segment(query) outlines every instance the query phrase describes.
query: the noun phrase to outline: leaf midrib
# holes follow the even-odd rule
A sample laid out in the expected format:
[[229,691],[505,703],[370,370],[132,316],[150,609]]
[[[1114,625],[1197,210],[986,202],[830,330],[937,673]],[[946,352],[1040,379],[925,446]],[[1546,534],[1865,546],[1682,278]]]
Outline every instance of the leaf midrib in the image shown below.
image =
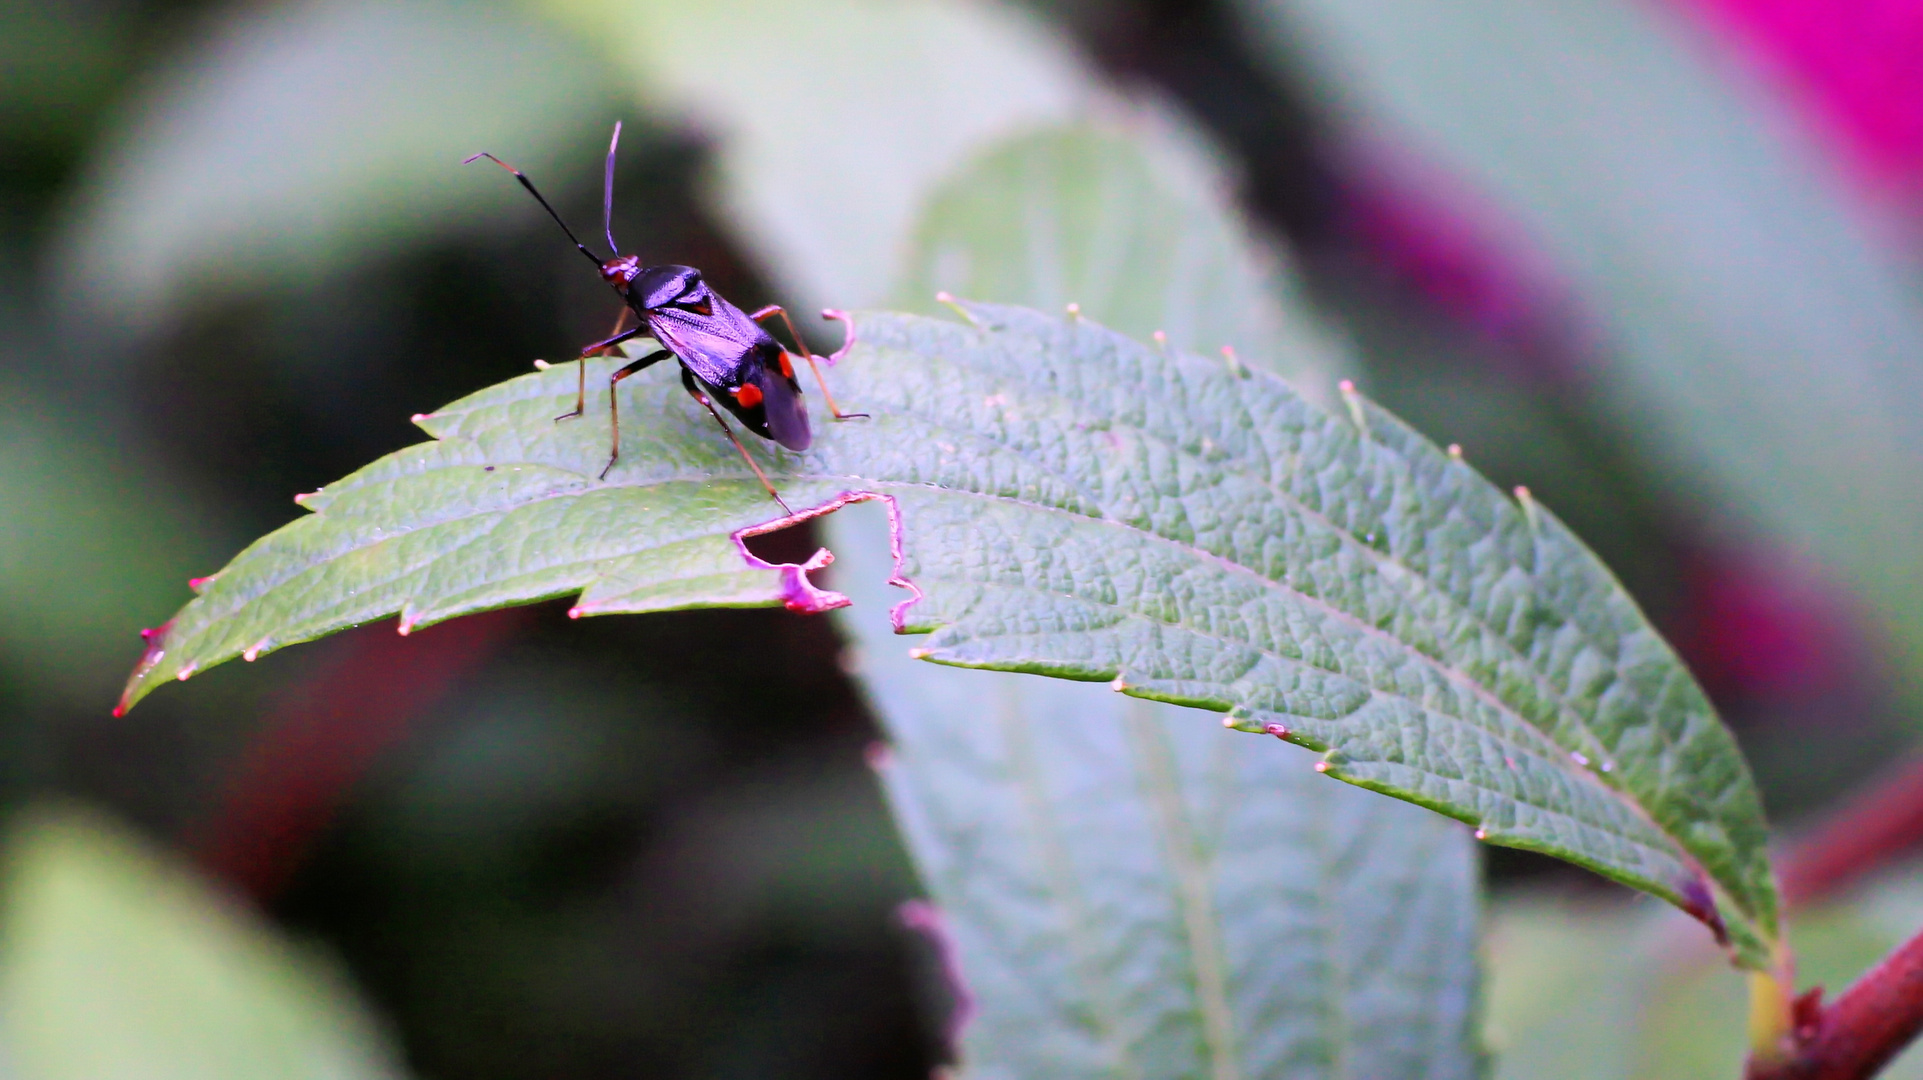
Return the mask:
[[[1585,718],[1527,656],[1476,612],[1403,561],[1368,545],[1284,488],[1244,467],[1233,455],[1213,463],[1172,440],[1141,425],[1124,425],[1144,439],[1183,459],[1207,466],[1206,470],[1236,475],[1273,495],[1278,500],[1326,528],[1334,536],[1378,567],[1394,566],[1401,574],[1378,573],[1378,577],[1406,598],[1414,594],[1401,581],[1419,582],[1423,594],[1437,599],[1450,610],[1470,621],[1529,673],[1538,690],[1570,724],[1590,739],[1594,750],[1605,745]],[[1167,543],[1289,593],[1372,635],[1388,640],[1395,648],[1418,658],[1450,682],[1463,687],[1497,711],[1513,718],[1522,728],[1554,748],[1553,757],[1570,751],[1520,712],[1474,678],[1319,597],[1301,591],[1227,557],[1106,516],[1106,502],[1090,492],[1086,485],[1005,443],[989,443],[1035,467],[1039,471],[1059,479],[1089,505],[1104,509],[1104,516],[1098,518],[1062,507],[976,492],[967,492],[1122,527],[1132,533]],[[1578,769],[1583,782],[1608,795],[1673,843],[1676,850],[1666,853],[1700,875],[1708,876],[1686,846],[1630,794],[1614,786],[1589,769]],[[952,426],[941,418],[916,410],[913,415],[933,428],[980,439],[980,433]],[[1069,407],[1068,412],[1074,413],[1073,403],[1065,395],[1042,386],[1029,386],[1038,396]],[[1386,454],[1395,452],[1369,436],[1365,428],[1356,431],[1358,445]],[[1614,655],[1596,645],[1582,625],[1566,621],[1582,634],[1585,643],[1606,655]],[[1245,411],[1241,414],[1248,431],[1260,431],[1254,416]],[[992,331],[977,324],[962,327],[986,338]],[[1403,695],[1390,694],[1364,682],[1372,692],[1409,700]],[[962,491],[928,484],[942,491]],[[1175,382],[1184,374],[1177,366]],[[1343,672],[1330,672],[1348,678],[1354,677]],[[957,367],[968,369],[969,365],[952,362]],[[1254,371],[1255,377],[1274,378]],[[1129,340],[1130,346],[1144,347]],[[1534,571],[1526,571],[1533,581]]]
[[[1310,594],[1225,556],[1107,516],[1105,504],[1077,476],[1055,469],[1017,446],[982,439],[980,432],[958,427],[912,407],[909,414],[931,428],[986,444],[996,452],[1011,454],[1041,474],[1054,479],[1087,506],[1103,510],[1103,517],[1042,502],[926,483],[880,482],[902,486],[918,486],[945,493],[1008,501],[1014,505],[1121,528],[1133,537],[1149,539],[1169,547],[1186,557],[1258,583],[1259,588],[1295,598],[1303,604],[1405,656],[1411,656],[1456,687],[1528,733],[1522,738],[1540,743],[1533,752],[1550,759],[1559,758],[1567,749],[1480,681],[1456,667],[1412,645],[1323,598]],[[1126,425],[1138,438],[1180,460],[1199,466],[1199,474],[1240,478],[1320,527],[1351,552],[1360,552],[1389,590],[1412,602],[1419,597],[1428,598],[1477,627],[1484,639],[1499,642],[1500,650],[1530,675],[1538,694],[1551,703],[1564,720],[1593,742],[1592,750],[1603,745],[1587,721],[1534,663],[1472,608],[1403,561],[1360,541],[1352,532],[1336,525],[1328,516],[1250,467],[1238,456],[1208,460],[1149,427]],[[353,546],[349,551],[370,550],[428,528],[457,524],[479,517],[497,516],[502,524],[519,510],[555,499],[578,499],[613,486],[644,490],[677,483],[706,484],[722,478],[711,474],[694,477],[680,475],[650,478],[642,483],[620,483],[552,492],[483,511],[455,514],[380,537],[372,542]],[[1699,866],[1680,841],[1649,814],[1637,801],[1588,769],[1573,770],[1591,789],[1603,792],[1673,845],[1674,850],[1662,851],[1601,824],[1585,823],[1624,841],[1679,861],[1694,871]],[[1240,648],[1247,648],[1280,659],[1290,659],[1252,642],[1223,637],[1181,622],[1172,623],[1184,630]],[[1366,679],[1357,681],[1373,696],[1401,699],[1422,712],[1445,717],[1442,711],[1429,709],[1405,695],[1383,690]],[[1534,806],[1541,812],[1577,821],[1581,819],[1549,807],[1531,803],[1470,780],[1470,784],[1503,798]],[[1449,717],[1489,737],[1524,748],[1529,745],[1462,717]],[[1028,389],[1071,413],[1076,410],[1064,394],[1039,386]],[[267,592],[286,586],[304,575],[296,574],[268,584],[242,602],[241,607],[251,604]],[[863,478],[844,474],[804,473],[790,475],[793,479],[830,482]],[[1378,452],[1392,452],[1359,430],[1357,444]],[[436,439],[446,443],[457,439],[472,445],[478,441],[475,434],[450,434]],[[547,462],[529,460],[517,463],[566,471],[574,470]],[[1113,604],[1106,604],[1128,617],[1161,622]],[[468,467],[465,462],[422,471],[414,476],[426,476],[441,470]],[[1251,415],[1244,410],[1241,418],[1248,431],[1260,432]],[[666,540],[667,544],[714,534],[699,532]],[[1186,381],[1176,357],[1166,357],[1176,363],[1172,381]],[[1354,680],[1353,674],[1310,664],[1339,677]],[[990,332],[977,326],[970,328],[984,340]],[[1454,778],[1431,773],[1444,781],[1463,782],[1463,778]],[[492,535],[499,522],[480,535]],[[1584,632],[1585,644],[1596,647]],[[1078,601],[1101,603],[1077,596]],[[971,365],[956,363],[957,367],[968,369]],[[726,477],[738,482],[747,477]],[[445,552],[427,565],[446,557]],[[363,488],[350,488],[344,495]]]
[[[1547,749],[1537,748],[1546,757],[1560,757],[1569,751],[1520,712],[1474,678],[1322,598],[1300,590],[1223,555],[1133,525],[1112,516],[1095,517],[1068,508],[996,494],[934,485],[890,482],[1002,501],[1120,528],[1135,536],[1151,539],[1295,597],[1370,636],[1386,641],[1403,653],[1413,656],[1498,712],[1513,719],[1522,730],[1543,741]],[[1402,574],[1379,573],[1377,577],[1408,598],[1412,591],[1401,586],[1401,580],[1418,582],[1425,595],[1432,596],[1473,623],[1523,667],[1558,710],[1599,747],[1603,745],[1582,715],[1574,710],[1537,667],[1480,616],[1405,563],[1366,544],[1287,491],[1232,466],[1219,469],[1250,480],[1327,529],[1344,544],[1363,553],[1375,565],[1396,567]],[[1678,840],[1629,795],[1602,780],[1588,769],[1577,770],[1585,782],[1606,793],[1678,845],[1672,854],[1694,868],[1696,862]],[[1006,444],[993,444],[1059,481],[1092,506],[1102,507],[1106,504],[1075,479]],[[1190,461],[1210,463],[1168,439],[1131,425],[1132,431]],[[1281,655],[1249,642],[1239,642],[1181,624],[1174,624],[1213,639],[1252,648],[1271,656]],[[918,411],[916,415],[938,429],[979,439],[979,433],[958,429]],[[1407,696],[1380,689],[1367,680],[1355,680],[1373,693],[1408,701],[1429,712]],[[1319,668],[1353,680],[1352,673]],[[1045,394],[1059,401],[1067,400],[1058,394]],[[1144,617],[1120,608],[1126,616]]]
[[[882,486],[912,487],[1006,503],[1028,510],[1038,510],[1127,531],[1130,535],[1163,544],[1213,563],[1226,572],[1241,574],[1272,589],[1294,595],[1352,625],[1401,645],[1397,639],[1341,610],[1238,563],[1110,518],[1096,518],[1059,508],[1000,495],[934,485],[894,481],[870,481]],[[1124,617],[1160,625],[1172,625],[1200,637],[1308,666],[1358,683],[1374,696],[1404,701],[1421,712],[1464,725],[1477,732],[1522,749],[1527,745],[1461,717],[1431,708],[1406,695],[1372,685],[1349,674],[1280,654],[1253,642],[1231,638],[1182,622],[1166,622],[1115,604],[1071,593],[1060,593],[1071,600],[1113,609]],[[1644,850],[1653,851],[1693,869],[1696,863],[1679,844],[1676,850],[1653,847],[1600,822],[1586,821],[1568,812],[1518,797],[1466,777],[1450,777],[1431,770],[1409,767],[1444,780],[1463,783],[1505,799],[1595,829]],[[1492,708],[1519,721],[1517,728],[1549,747],[1533,746],[1534,752],[1547,759],[1560,758],[1566,752],[1543,733],[1497,700]],[[1612,800],[1632,810],[1658,833],[1674,843],[1674,837],[1642,812],[1625,794],[1598,783],[1594,786],[1610,794]],[[1411,649],[1448,677],[1452,670]],[[1472,688],[1480,688],[1473,680],[1466,680]],[[1022,586],[1033,592],[1049,591]],[[1578,774],[1593,778],[1586,769]]]
[[[1403,701],[1423,714],[1439,717],[1546,759],[1560,758],[1567,750],[1474,679],[1327,600],[1302,591],[1225,556],[1107,516],[1098,517],[1069,508],[1009,496],[926,483],[875,480],[848,473],[790,473],[788,478],[808,482],[865,482],[886,486],[909,487],[999,502],[1123,530],[1130,536],[1162,544],[1188,557],[1257,583],[1261,588],[1294,597],[1335,620],[1420,660],[1447,680],[1499,714],[1509,717],[1531,743],[1518,740],[1509,734],[1424,705],[1409,696],[1380,688],[1345,671],[1325,668],[1294,657],[1295,661],[1356,682],[1374,696]],[[1222,463],[1209,463],[1167,439],[1144,428],[1130,425],[1131,430],[1174,454],[1250,480],[1328,530],[1344,544],[1367,553],[1373,563],[1398,567],[1405,579],[1422,582],[1422,589],[1475,622],[1487,635],[1501,640],[1512,657],[1531,671],[1540,684],[1544,677],[1499,634],[1412,568],[1366,544],[1284,490],[1235,466],[1233,457]],[[1490,794],[1615,837],[1638,848],[1677,861],[1694,870],[1696,862],[1678,842],[1626,794],[1606,784],[1587,769],[1576,772],[1591,786],[1606,793],[1676,846],[1672,849],[1658,848],[1623,833],[1604,822],[1589,821],[1561,809],[1530,800],[1463,776],[1453,777],[1427,769],[1417,769],[1444,781],[1465,784]],[[403,538],[420,529],[459,523],[483,516],[497,516],[501,525],[516,511],[548,501],[581,498],[608,488],[644,489],[675,483],[711,483],[719,479],[746,483],[748,476],[718,477],[711,474],[703,477],[656,477],[640,483],[617,483],[541,495],[476,513],[453,515],[386,536],[351,550],[366,550]],[[1105,504],[1077,480],[1009,444],[988,442],[1000,452],[1011,453],[1031,467],[1055,479],[1089,506],[1101,507]],[[1249,649],[1282,660],[1292,659],[1254,642],[1226,637],[1183,622],[1167,623],[1114,604],[1102,604],[1129,618],[1170,625],[1229,646]],[[979,432],[958,428],[916,411],[913,415],[937,429],[980,442]],[[698,532],[647,546],[653,548],[714,534]],[[502,464],[534,465],[570,471],[548,462],[529,460]],[[1074,594],[1063,594],[1083,603],[1104,603]],[[1384,573],[1378,575],[1395,588],[1397,575]],[[1043,393],[1059,403],[1066,400],[1061,394]],[[273,587],[282,587],[302,575],[293,575]],[[471,434],[446,437],[473,442]],[[469,467],[464,464],[442,466],[447,469]],[[415,476],[426,476],[437,470],[427,470]]]

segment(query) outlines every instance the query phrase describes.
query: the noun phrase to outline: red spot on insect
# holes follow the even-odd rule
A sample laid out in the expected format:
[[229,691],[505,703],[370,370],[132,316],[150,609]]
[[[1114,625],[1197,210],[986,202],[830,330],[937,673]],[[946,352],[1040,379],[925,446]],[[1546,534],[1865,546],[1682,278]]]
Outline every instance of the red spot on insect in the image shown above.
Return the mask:
[[[752,408],[760,404],[763,399],[763,394],[759,387],[751,383],[747,383],[733,391],[737,401],[743,408]],[[785,358],[784,353],[784,367],[786,367]]]
[[781,370],[784,376],[790,379],[795,377],[794,369],[789,354],[784,350],[780,355],[779,361]]

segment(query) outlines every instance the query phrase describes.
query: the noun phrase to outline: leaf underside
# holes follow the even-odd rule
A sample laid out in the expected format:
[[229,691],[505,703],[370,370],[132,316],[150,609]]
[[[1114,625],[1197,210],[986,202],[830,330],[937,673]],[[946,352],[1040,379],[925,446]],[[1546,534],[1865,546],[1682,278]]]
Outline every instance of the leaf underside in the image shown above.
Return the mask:
[[961,1027],[964,1075],[1060,1078],[1410,1076],[1480,1076],[1476,1010],[1477,860],[1466,829],[1453,821],[1317,776],[1309,753],[1227,733],[1196,712],[1118,695],[1099,685],[915,664],[889,628],[885,576],[890,564],[878,514],[859,509],[833,520],[834,582],[856,601],[839,619],[857,645],[855,671],[884,724],[892,751],[878,760],[896,817],[941,917],[973,1003]]
[[[793,506],[815,505],[846,489],[888,493],[901,507],[908,572],[926,596],[907,612],[908,632],[933,632],[918,654],[936,662],[1110,682],[1135,696],[1226,712],[1244,730],[1286,729],[1289,740],[1323,751],[1328,774],[1474,823],[1488,841],[1551,853],[1663,897],[1726,930],[1739,964],[1767,968],[1777,933],[1761,806],[1737,748],[1693,680],[1604,567],[1542,506],[1509,500],[1467,466],[1352,392],[1346,417],[1327,414],[1266,373],[1136,342],[1089,322],[1007,307],[967,305],[971,324],[885,313],[858,318],[861,341],[833,372],[838,396],[874,419],[821,427],[808,453],[754,448]],[[438,439],[391,455],[304,501],[314,512],[251,546],[185,608],[129,685],[127,704],[168,678],[398,612],[404,629],[497,606],[580,592],[583,614],[776,601],[774,574],[743,565],[729,534],[775,515],[763,491],[700,411],[666,373],[623,383],[627,452],[604,482],[606,410],[556,425],[573,400],[574,367],[561,365],[479,392],[420,421]],[[591,380],[615,361],[591,360]]]

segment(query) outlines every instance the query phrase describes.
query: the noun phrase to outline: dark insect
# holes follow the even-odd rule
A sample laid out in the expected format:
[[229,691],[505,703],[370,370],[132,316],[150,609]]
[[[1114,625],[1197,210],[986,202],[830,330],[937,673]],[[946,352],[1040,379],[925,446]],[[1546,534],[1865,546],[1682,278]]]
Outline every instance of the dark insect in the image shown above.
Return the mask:
[[[710,413],[776,502],[793,514],[715,408],[717,400],[753,432],[796,452],[810,447],[813,436],[790,354],[759,325],[761,320],[779,314],[814,373],[836,421],[868,415],[841,412],[829,392],[816,360],[780,305],[771,305],[748,315],[711,289],[695,268],[679,265],[642,266],[637,255],[620,255],[611,230],[614,169],[621,127],[617,122],[607,157],[604,176],[604,233],[613,254],[605,261],[585,247],[525,175],[486,151],[468,157],[463,165],[484,157],[509,171],[537,200],[627,304],[612,336],[583,348],[578,366],[580,379],[576,408],[556,418],[557,422],[584,414],[586,358],[646,332],[662,347],[610,374],[611,452],[600,476],[604,479],[620,454],[617,391],[618,382],[670,356],[679,361],[683,386]],[[641,319],[638,327],[622,330],[630,312]]]

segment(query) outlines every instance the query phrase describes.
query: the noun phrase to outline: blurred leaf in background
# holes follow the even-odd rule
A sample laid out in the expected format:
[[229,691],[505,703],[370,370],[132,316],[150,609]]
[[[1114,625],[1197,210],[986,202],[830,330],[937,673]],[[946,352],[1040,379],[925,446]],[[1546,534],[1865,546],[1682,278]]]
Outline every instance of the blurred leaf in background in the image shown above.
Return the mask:
[[403,1076],[383,1034],[339,976],[318,957],[290,943],[203,881],[95,813],[47,805],[15,817],[7,839],[5,886],[0,895],[0,1018],[11,1075],[23,1080],[95,1080],[104,1076],[205,1080],[306,1077],[315,1080],[381,1080]]
[[1304,752],[1225,732],[1210,714],[1124,698],[1105,687],[1008,674],[937,669],[913,661],[887,620],[885,521],[861,506],[838,515],[836,577],[857,601],[844,615],[859,648],[856,669],[886,723],[892,749],[876,756],[923,879],[938,903],[973,1004],[954,1019],[964,1042],[961,1059],[972,1074],[1031,1077],[1336,1075],[1466,1077],[1477,1075],[1474,850],[1462,825],[1323,778]]
[[1272,248],[1262,242],[1228,200],[1228,180],[1211,150],[1179,118],[1143,112],[1125,122],[1047,129],[997,145],[967,163],[933,191],[914,237],[913,254],[892,302],[906,310],[935,312],[939,290],[973,300],[1022,304],[1051,312],[1071,304],[1108,327],[1144,341],[1161,331],[1175,347],[1211,354],[1226,346],[1326,405],[1330,398],[1335,352]]
[[1837,567],[1882,615],[1906,664],[1923,655],[1923,567],[1906,540],[1923,532],[1923,497],[1914,463],[1923,452],[1923,426],[1906,404],[1923,393],[1923,325],[1901,256],[1848,207],[1806,140],[1769,114],[1738,72],[1718,66],[1712,45],[1662,8],[1607,0],[1546,7],[1498,0],[1465,6],[1403,1],[1244,0],[1237,5],[1277,66],[1311,74],[1326,101],[1348,121],[1354,166],[1367,170],[1401,154],[1431,164],[1490,197],[1571,284],[1599,335],[1595,386],[1616,427],[1711,530],[1765,527]]
[[186,307],[260,290],[280,298],[353,262],[369,260],[452,230],[481,227],[516,208],[524,195],[492,176],[456,166],[477,149],[496,148],[558,189],[570,174],[554,167],[559,154],[617,110],[625,95],[601,80],[562,36],[504,6],[445,3],[386,5],[343,0],[300,0],[296,3],[246,10],[210,24],[205,37],[147,78],[109,132],[76,197],[67,228],[55,245],[65,328],[97,346],[125,332],[154,333],[176,322]]
[[[1739,1075],[1746,1048],[1747,1004],[1741,980],[1683,919],[1645,902],[1624,904],[1605,897],[1544,894],[1497,901],[1489,911],[1486,946],[1489,965],[1487,1036],[1502,1080],[1551,1076],[1582,1080],[1633,1077],[1660,1080]],[[1803,986],[1822,985],[1834,994],[1923,925],[1923,879],[1913,867],[1898,867],[1848,895],[1799,912],[1790,929]],[[1899,1080],[1923,1076],[1923,1052],[1912,1047],[1878,1076]]]
[[828,0],[803,5],[770,0],[723,0],[695,5],[657,0],[542,0],[541,5],[610,55],[660,116],[698,124],[719,141],[711,195],[715,213],[783,287],[796,293],[795,311],[827,305],[850,309],[880,304],[908,250],[910,233],[928,190],[981,147],[1023,128],[1075,118],[1105,96],[1060,34],[1014,6],[977,0]]

